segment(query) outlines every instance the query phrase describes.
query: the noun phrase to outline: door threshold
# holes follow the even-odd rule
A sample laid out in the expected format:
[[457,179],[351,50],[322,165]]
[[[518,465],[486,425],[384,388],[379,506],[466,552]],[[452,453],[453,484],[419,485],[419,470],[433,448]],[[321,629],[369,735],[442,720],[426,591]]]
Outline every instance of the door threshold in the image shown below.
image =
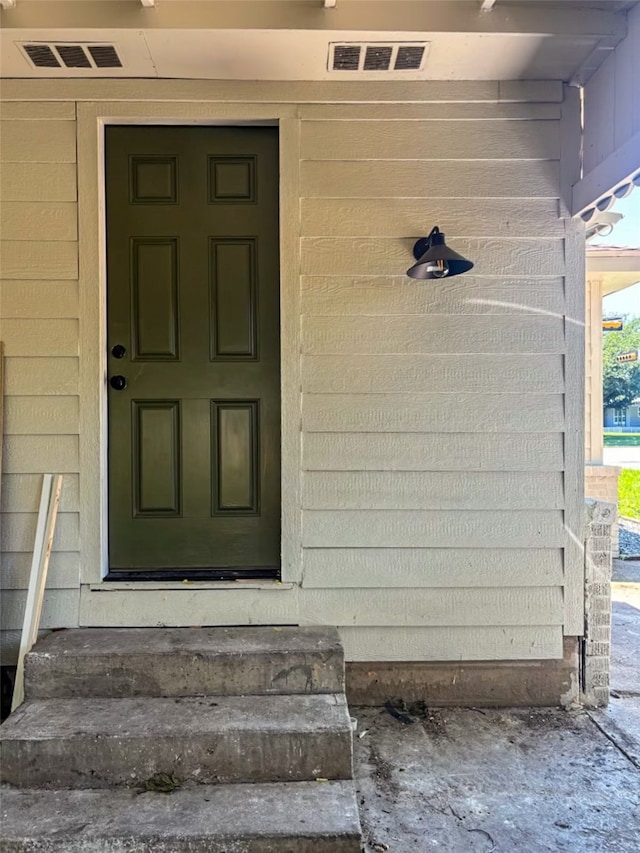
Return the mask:
[[107,582],[157,582],[161,583],[170,582],[187,582],[192,583],[218,581],[228,582],[255,581],[280,581],[280,568],[260,567],[258,568],[234,569],[230,568],[200,569],[124,570],[110,570],[103,580]]
[[217,593],[225,591],[291,591],[297,587],[296,582],[288,581],[251,579],[206,581],[202,580],[162,581],[157,579],[150,581],[128,581],[120,580],[89,583],[86,587],[90,593],[139,593],[143,595],[153,591],[185,593]]

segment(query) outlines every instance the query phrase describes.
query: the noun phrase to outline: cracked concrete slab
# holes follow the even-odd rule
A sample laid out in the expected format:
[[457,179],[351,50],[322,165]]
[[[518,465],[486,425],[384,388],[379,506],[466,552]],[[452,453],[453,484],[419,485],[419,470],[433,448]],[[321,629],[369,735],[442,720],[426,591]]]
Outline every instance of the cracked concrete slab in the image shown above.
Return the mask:
[[601,732],[586,712],[568,712],[558,709],[500,710],[448,709],[426,710],[412,717],[413,724],[405,724],[379,709],[351,708],[359,724],[354,743],[359,802],[367,851],[423,851],[529,853],[566,850],[572,853],[637,853],[640,834],[640,773],[630,760]]
[[355,766],[366,853],[394,853],[438,851],[449,853],[545,853],[638,853],[640,834],[640,587],[636,566],[618,560],[614,566],[611,686],[613,694],[609,708],[597,711],[547,709],[491,710],[473,709],[427,709],[423,704],[408,708],[410,724],[376,708],[350,708],[359,722],[355,740]]

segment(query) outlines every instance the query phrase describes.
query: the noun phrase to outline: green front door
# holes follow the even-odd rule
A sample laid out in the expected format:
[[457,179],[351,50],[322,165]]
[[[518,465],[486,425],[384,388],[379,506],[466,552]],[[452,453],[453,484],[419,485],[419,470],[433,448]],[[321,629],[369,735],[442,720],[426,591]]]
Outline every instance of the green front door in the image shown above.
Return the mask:
[[278,211],[278,133],[272,127],[110,127],[106,130],[106,208],[107,212],[109,556],[110,576],[157,577],[177,572],[180,578],[278,576],[280,561],[280,438]]

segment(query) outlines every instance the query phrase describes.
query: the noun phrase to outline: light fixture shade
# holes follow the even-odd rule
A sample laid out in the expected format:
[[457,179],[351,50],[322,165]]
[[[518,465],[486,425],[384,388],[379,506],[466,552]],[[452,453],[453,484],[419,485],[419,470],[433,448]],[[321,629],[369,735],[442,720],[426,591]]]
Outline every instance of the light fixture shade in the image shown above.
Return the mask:
[[436,225],[428,237],[418,240],[414,247],[414,256],[418,262],[407,271],[408,276],[415,279],[423,280],[449,278],[466,272],[472,269],[475,264],[450,248],[445,243],[445,236]]

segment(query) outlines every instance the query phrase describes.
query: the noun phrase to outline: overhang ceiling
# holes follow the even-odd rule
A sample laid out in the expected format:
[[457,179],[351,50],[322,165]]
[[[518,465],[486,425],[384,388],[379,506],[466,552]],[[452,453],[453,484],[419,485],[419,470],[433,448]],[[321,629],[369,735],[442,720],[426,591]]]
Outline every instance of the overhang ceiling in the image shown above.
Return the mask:
[[632,247],[622,247],[602,245],[587,246],[586,259],[587,276],[598,278],[602,281],[602,295],[604,296],[626,288],[640,281],[640,248]]
[[[15,6],[1,11],[0,73],[4,77],[149,77],[203,79],[274,80],[472,80],[551,79],[584,82],[626,33],[626,10],[635,3],[624,0],[591,3],[578,0],[497,0],[484,12],[481,0],[337,0],[336,8],[325,8],[323,0],[157,0],[155,7],[144,7],[139,0],[15,0]],[[332,43],[380,44],[428,43],[423,64],[419,70],[362,70],[333,70],[329,58]],[[26,44],[63,45],[83,44],[114,45],[123,66],[118,68],[34,67],[23,49]]]

